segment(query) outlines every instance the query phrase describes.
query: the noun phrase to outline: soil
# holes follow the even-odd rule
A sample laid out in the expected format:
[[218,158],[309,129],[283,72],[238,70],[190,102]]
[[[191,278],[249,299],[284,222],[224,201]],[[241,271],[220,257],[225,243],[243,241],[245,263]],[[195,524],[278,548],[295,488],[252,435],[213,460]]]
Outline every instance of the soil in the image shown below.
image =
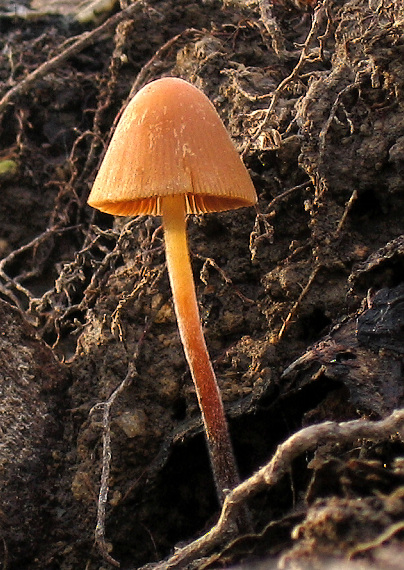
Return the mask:
[[[117,120],[128,99],[147,82],[163,76],[179,76],[200,88],[214,104],[250,172],[259,197],[257,207],[189,218],[189,240],[204,332],[223,397],[242,480],[269,461],[278,445],[302,428],[325,421],[380,420],[404,405],[403,361],[404,201],[404,8],[401,0],[324,0],[317,5],[303,0],[218,1],[148,0],[120,19],[120,5],[84,24],[65,14],[0,14],[0,183],[2,195],[0,210],[1,413],[0,484],[2,489],[0,559],[2,569],[107,569],[119,561],[121,568],[132,569],[159,562],[212,527],[220,516],[195,393],[179,339],[165,264],[163,235],[160,218],[115,218],[92,210],[85,202]],[[250,498],[254,533],[222,541],[213,551],[182,566],[188,568],[221,568],[239,564],[279,568],[323,568],[326,560],[337,560],[337,568],[351,560],[354,568],[402,569],[404,541],[404,442],[397,432],[380,441],[320,442],[314,450],[300,454],[290,465],[289,475]],[[105,518],[100,517],[100,478],[109,467]],[[100,548],[94,541],[97,521],[104,537]],[[109,435],[111,458],[102,455]]]

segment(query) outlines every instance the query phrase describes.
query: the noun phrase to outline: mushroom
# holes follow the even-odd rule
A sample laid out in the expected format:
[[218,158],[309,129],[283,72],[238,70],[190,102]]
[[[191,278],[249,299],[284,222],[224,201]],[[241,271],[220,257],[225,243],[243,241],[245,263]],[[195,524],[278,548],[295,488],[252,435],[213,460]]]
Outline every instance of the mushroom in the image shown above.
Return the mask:
[[226,210],[254,205],[257,199],[251,179],[213,105],[201,91],[182,79],[168,77],[151,82],[140,90],[130,102],[121,116],[96,178],[88,200],[89,205],[104,212],[116,215],[161,215],[163,219],[167,265],[180,336],[195,386],[204,424],[206,437],[219,500],[223,502],[226,493],[240,482],[221,397],[202,331],[186,235],[186,215]]

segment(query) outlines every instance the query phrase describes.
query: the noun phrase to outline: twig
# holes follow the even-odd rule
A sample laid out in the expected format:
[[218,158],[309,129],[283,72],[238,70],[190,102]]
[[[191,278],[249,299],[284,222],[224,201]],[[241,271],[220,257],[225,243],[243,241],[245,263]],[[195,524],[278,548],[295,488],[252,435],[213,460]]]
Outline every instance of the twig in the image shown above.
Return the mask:
[[95,405],[90,412],[90,414],[95,410],[101,408],[103,412],[102,417],[103,439],[102,466],[99,495],[97,507],[97,522],[95,532],[95,540],[103,557],[111,564],[116,567],[120,566],[119,562],[112,558],[108,552],[105,536],[105,530],[106,508],[108,497],[110,468],[112,455],[111,448],[110,410],[116,399],[131,383],[133,378],[136,373],[134,362],[130,362],[127,373],[124,379],[111,395],[106,402],[100,403]]
[[382,545],[385,541],[389,540],[396,534],[404,530],[404,521],[401,520],[391,525],[380,534],[373,540],[365,542],[358,544],[354,547],[348,552],[347,557],[350,561],[356,555],[378,547]]
[[136,364],[148,327],[146,327],[138,342],[136,350],[130,363],[129,363],[126,376],[106,401],[95,405],[90,412],[90,414],[97,409],[102,409],[103,448],[102,455],[102,469],[100,481],[100,486],[97,510],[97,521],[95,531],[95,540],[104,559],[114,566],[119,567],[120,563],[109,555],[105,537],[105,530],[106,508],[108,497],[110,468],[112,455],[111,448],[111,439],[110,416],[111,409],[117,398],[131,383],[133,379],[137,374],[136,368]]
[[0,115],[7,107],[16,97],[24,94],[31,88],[34,83],[54,70],[69,58],[91,45],[101,37],[105,33],[124,19],[132,16],[140,6],[145,4],[144,0],[136,0],[129,7],[114,15],[101,25],[90,32],[86,32],[74,38],[68,40],[74,42],[66,48],[59,54],[55,56],[41,65],[5,94],[0,101]]
[[290,74],[284,79],[281,82],[272,94],[272,98],[269,107],[264,111],[265,115],[255,134],[251,138],[248,142],[242,153],[243,158],[245,156],[251,146],[260,135],[262,131],[267,125],[274,109],[284,89],[298,74],[309,56],[309,47],[318,28],[323,14],[326,10],[326,7],[328,0],[323,0],[323,2],[316,7],[313,16],[311,28],[303,45],[298,62]]
[[259,7],[261,20],[267,32],[271,38],[272,47],[274,51],[279,56],[284,50],[285,41],[281,30],[272,12],[272,3],[267,0],[259,0]]
[[320,264],[314,268],[306,284],[292,308],[286,318],[278,334],[278,340],[280,340],[285,332],[291,320],[295,314],[301,302],[304,297],[308,292],[318,273],[321,267]]
[[5,286],[0,285],[1,291],[13,301],[19,309],[24,310],[19,300],[11,291],[6,289],[7,286],[11,286],[17,291],[22,294],[32,303],[33,298],[29,290],[22,285],[21,286],[21,281],[37,275],[38,270],[36,269],[30,272],[26,272],[13,278],[7,275],[5,271],[6,265],[14,261],[16,257],[30,250],[36,248],[50,238],[62,233],[80,228],[80,226],[58,227],[56,225],[47,229],[28,243],[13,251],[0,261],[0,278],[4,280],[6,286]]
[[[304,189],[311,184],[311,180],[306,182],[295,186],[285,191],[273,198],[267,207],[267,213],[263,214],[259,212],[258,207],[256,207],[256,217],[253,230],[250,234],[249,247],[251,254],[251,260],[253,261],[257,255],[258,245],[265,240],[268,240],[272,244],[274,232],[273,226],[268,221],[275,216],[275,205],[294,192],[298,190]],[[261,232],[261,223],[263,224],[264,232]]]
[[162,63],[162,55],[176,44],[178,40],[194,36],[198,37],[204,35],[201,31],[193,28],[189,28],[171,38],[157,50],[148,62],[141,68],[131,88],[128,98],[129,101],[146,82],[151,72],[155,72],[159,62]]
[[225,284],[231,287],[235,294],[244,302],[250,304],[255,304],[255,302],[242,294],[234,284],[232,280],[226,273],[223,269],[221,269],[213,258],[206,257],[196,253],[193,253],[192,256],[199,260],[203,261],[203,265],[200,271],[199,275],[202,282],[207,286],[208,284],[209,275],[208,266],[210,266],[216,270],[221,277]]
[[342,216],[341,217],[334,235],[334,237],[338,237],[345,222],[347,218],[349,213],[358,197],[358,193],[356,189],[354,189],[347,203]]
[[375,422],[364,420],[356,420],[339,423],[329,421],[304,428],[293,435],[278,447],[271,461],[258,471],[254,475],[238,486],[226,497],[218,523],[207,533],[200,538],[179,550],[170,558],[153,566],[154,570],[167,570],[177,568],[186,568],[190,562],[208,555],[212,550],[228,538],[240,505],[247,500],[265,488],[274,486],[281,478],[289,473],[293,461],[302,454],[324,443],[341,444],[348,444],[360,439],[376,441],[383,441],[398,433],[399,438],[404,439],[404,410],[397,410],[385,419]]
[[329,116],[319,134],[319,154],[322,159],[325,149],[326,141],[326,137],[331,125],[335,118],[337,110],[343,96],[347,93],[354,89],[358,88],[359,84],[356,82],[350,84],[341,90],[338,94],[331,108]]
[[280,194],[274,197],[268,205],[267,208],[268,213],[271,209],[273,209],[275,205],[278,201],[281,201],[290,194],[298,190],[304,189],[311,185],[312,183],[309,179],[305,182],[300,184],[286,190]]
[[324,52],[325,42],[331,32],[331,22],[332,24],[331,17],[330,8],[328,4],[329,3],[325,4],[325,10],[327,17],[326,29],[322,35],[318,36],[319,44],[319,58],[323,60],[324,54]]
[[8,561],[9,563],[9,552],[6,540],[2,536],[3,549],[4,553],[3,555],[2,566],[3,570],[8,570],[9,566]]
[[270,221],[274,216],[276,212],[270,211],[269,213],[263,214],[259,212],[256,206],[256,217],[254,223],[253,229],[250,234],[249,239],[249,248],[251,256],[251,261],[254,261],[257,255],[258,247],[260,243],[267,241],[271,244],[273,243],[274,229]]

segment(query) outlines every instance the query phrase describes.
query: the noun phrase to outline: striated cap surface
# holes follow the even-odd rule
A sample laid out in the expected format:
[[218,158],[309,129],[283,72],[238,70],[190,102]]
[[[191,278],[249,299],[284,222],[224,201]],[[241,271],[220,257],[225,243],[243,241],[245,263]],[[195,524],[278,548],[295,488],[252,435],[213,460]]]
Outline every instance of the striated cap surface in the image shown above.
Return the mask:
[[116,215],[161,214],[160,204],[163,197],[169,195],[183,194],[186,198],[187,213],[201,213],[225,210],[253,205],[257,200],[255,190],[249,175],[213,105],[201,91],[184,80],[176,78],[163,78],[152,82],[140,90],[127,106],[118,124],[96,178],[88,200],[89,205],[102,211]]

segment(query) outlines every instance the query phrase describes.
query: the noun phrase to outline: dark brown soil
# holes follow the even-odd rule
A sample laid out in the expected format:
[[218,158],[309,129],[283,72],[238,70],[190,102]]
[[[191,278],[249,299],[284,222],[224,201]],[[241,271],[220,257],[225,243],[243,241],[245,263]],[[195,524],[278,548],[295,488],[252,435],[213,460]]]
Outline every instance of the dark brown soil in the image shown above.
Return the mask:
[[[102,459],[102,406],[126,376],[131,362],[136,370],[110,409],[111,458],[105,534],[110,555],[129,570],[164,559],[179,545],[196,538],[214,524],[219,514],[195,393],[179,340],[165,266],[163,235],[158,218],[117,219],[91,210],[85,202],[117,118],[128,97],[149,81],[166,75],[182,77],[202,89],[215,105],[251,173],[259,198],[258,207],[189,219],[190,247],[206,338],[228,415],[243,480],[269,460],[278,445],[302,427],[327,420],[380,419],[403,406],[404,154],[404,8],[401,0],[324,0],[314,8],[295,1],[151,0],[68,56],[57,58],[71,43],[62,43],[104,23],[100,21],[82,25],[60,15],[31,18],[0,16],[0,97],[14,91],[0,108],[0,314],[1,446],[0,566],[4,569],[100,569],[113,567],[94,544]],[[250,505],[256,534],[217,549],[213,558],[188,564],[186,568],[216,568],[271,559],[278,568],[320,568],[329,557],[393,569],[402,568],[404,541],[404,444],[397,434],[377,444],[361,440],[352,445],[325,445],[293,462],[289,477],[251,499]],[[48,62],[50,66],[24,86],[24,79]]]

